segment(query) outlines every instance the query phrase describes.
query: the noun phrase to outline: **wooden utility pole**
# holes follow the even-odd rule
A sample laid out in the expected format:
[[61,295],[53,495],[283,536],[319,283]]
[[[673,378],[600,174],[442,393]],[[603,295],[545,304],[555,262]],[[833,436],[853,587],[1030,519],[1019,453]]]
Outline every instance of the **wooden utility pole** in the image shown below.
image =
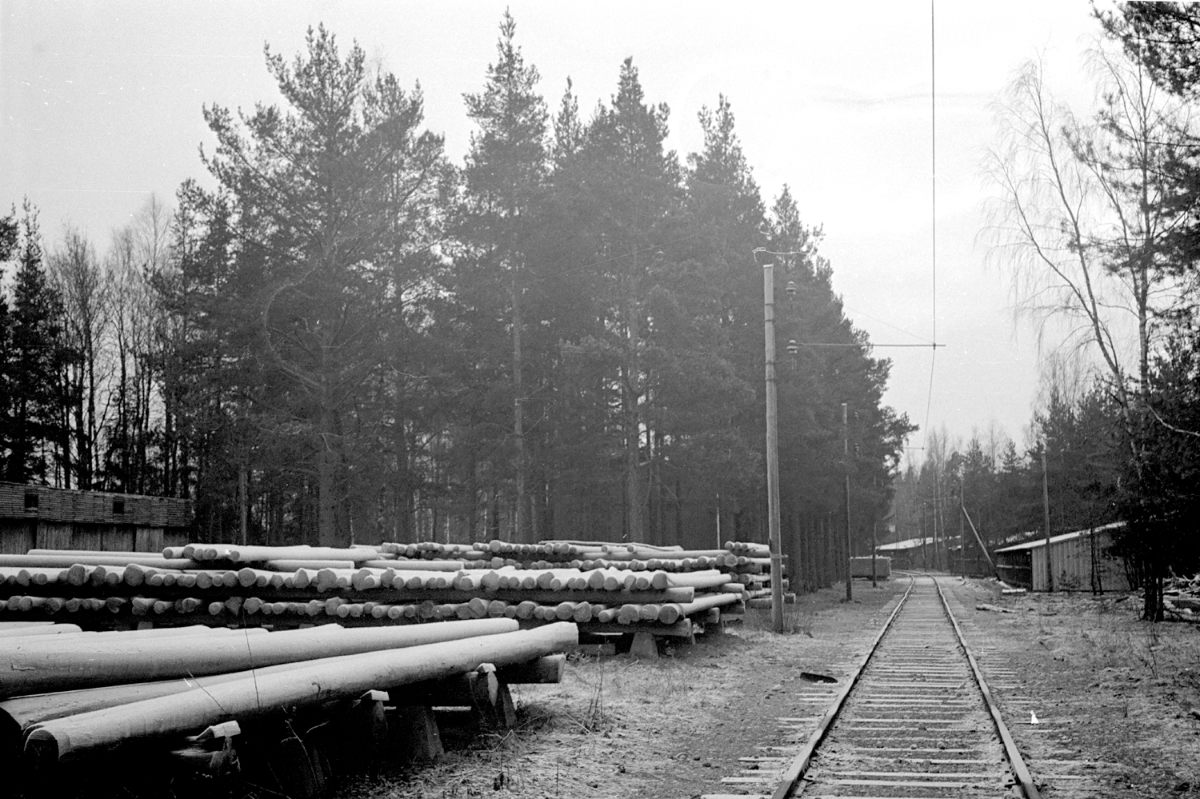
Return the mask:
[[243,463],[238,470],[239,541],[243,545],[248,545],[248,467]]
[[783,633],[783,617],[782,566],[780,530],[779,466],[778,461],[778,420],[775,363],[774,291],[773,264],[764,264],[763,269],[764,292],[765,381],[766,401],[766,432],[769,540],[770,554],[773,628],[776,633]]
[[844,451],[844,506],[846,551],[845,562],[846,601],[852,600],[852,578],[851,557],[852,559],[850,508],[850,465],[848,435],[848,407],[844,401],[841,405]]
[[1051,532],[1050,513],[1048,493],[1048,476],[1046,454],[1046,445],[1044,441],[1041,450],[1043,502],[1043,509],[1046,551],[1045,555],[1046,567],[1047,591],[1052,593],[1054,589],[1051,551]]
[[926,526],[928,503],[922,500],[921,506],[920,543],[922,559],[922,568],[928,570],[928,562],[926,548]]
[[877,524],[877,520],[872,522],[871,558],[872,568],[871,574],[872,588],[877,587]]
[[933,518],[933,553],[934,569],[940,571],[942,563],[941,552],[943,547],[945,535],[943,521],[941,517],[942,513],[940,487],[940,475],[935,468],[934,480],[935,484],[935,494]]
[[964,490],[962,481],[960,479],[959,486],[960,512],[959,516],[959,547],[960,571],[963,578],[967,577],[966,545],[965,540],[965,524],[964,520],[965,512],[965,505]]

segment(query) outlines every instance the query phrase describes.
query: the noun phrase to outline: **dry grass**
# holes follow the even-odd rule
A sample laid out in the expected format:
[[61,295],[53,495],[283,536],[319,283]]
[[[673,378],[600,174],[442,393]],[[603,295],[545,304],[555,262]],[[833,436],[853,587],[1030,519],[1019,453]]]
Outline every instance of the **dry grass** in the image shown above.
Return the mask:
[[666,641],[657,660],[572,656],[563,684],[514,686],[520,726],[509,735],[480,735],[436,765],[355,782],[340,793],[342,799],[445,799],[476,796],[551,799],[585,796],[601,799],[625,799],[632,796],[685,797],[719,788],[721,776],[738,771],[738,757],[754,753],[753,747],[777,737],[773,715],[794,715],[792,685],[802,669],[827,673],[849,668],[857,641],[881,620],[879,611],[895,591],[890,585],[872,594],[868,586],[859,602],[846,606],[836,591],[826,591],[788,607],[785,622],[788,635],[772,634],[770,613],[752,611],[732,632],[687,645]]
[[[991,664],[1015,668],[1021,677],[1018,687],[996,692],[1012,719],[1025,719],[1032,708],[1042,722],[1041,729],[1018,721],[1012,730],[1035,775],[1042,773],[1049,784],[1044,796],[1119,799],[1200,796],[1196,765],[1200,760],[1200,626],[1177,623],[1151,624],[1138,620],[1138,598],[1127,595],[1033,594],[1000,597],[987,583],[974,583],[955,590],[966,609],[983,596],[1014,611],[1008,614],[964,612],[972,619],[972,645],[992,648]],[[1083,764],[1069,768],[1060,765],[1064,760]],[[1072,781],[1055,777],[1065,775],[1078,777]]]

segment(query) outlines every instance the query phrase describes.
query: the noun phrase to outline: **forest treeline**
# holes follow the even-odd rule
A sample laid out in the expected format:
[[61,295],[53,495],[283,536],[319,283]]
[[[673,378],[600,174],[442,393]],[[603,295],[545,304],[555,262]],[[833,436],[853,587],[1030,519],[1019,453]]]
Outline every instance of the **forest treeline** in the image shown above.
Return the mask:
[[999,430],[980,431],[964,442],[928,434],[923,465],[909,469],[897,486],[897,517],[906,529],[957,533],[966,507],[989,545],[1045,528],[1043,495],[1048,496],[1050,532],[1062,533],[1112,521],[1126,522],[1115,546],[1144,590],[1146,618],[1161,619],[1163,579],[1173,573],[1193,574],[1200,566],[1200,413],[1200,143],[1192,117],[1200,89],[1200,5],[1135,2],[1093,12],[1106,37],[1089,59],[1098,103],[1083,113],[1054,98],[1042,65],[1033,61],[1020,71],[998,106],[996,147],[989,156],[989,173],[995,195],[989,234],[994,262],[1010,274],[1023,312],[1045,332],[1063,335],[1046,370],[1042,397],[1021,450]]
[[[856,534],[864,541],[886,508],[909,421],[881,403],[890,365],[846,316],[820,248],[821,229],[802,221],[786,187],[767,207],[740,146],[731,104],[724,96],[698,114],[704,147],[682,159],[666,147],[670,110],[645,98],[636,65],[623,62],[612,97],[584,119],[570,85],[553,108],[541,97],[536,66],[525,62],[509,15],[501,21],[495,59],[464,106],[474,133],[463,165],[449,162],[441,138],[422,128],[422,95],[318,27],[293,59],[267,50],[266,63],[283,100],[242,112],[215,105],[202,109],[215,143],[203,151],[207,179],[184,182],[170,205],[154,200],[102,252],[83,230],[44,238],[33,206],[13,211],[0,226],[5,293],[0,302],[0,479],[193,499],[199,538],[343,544],[351,541],[567,537],[707,545],[721,537],[764,540],[763,263],[776,262],[782,503],[793,527],[841,512],[843,474],[850,472]],[[850,407],[850,458],[844,458],[840,403]]]

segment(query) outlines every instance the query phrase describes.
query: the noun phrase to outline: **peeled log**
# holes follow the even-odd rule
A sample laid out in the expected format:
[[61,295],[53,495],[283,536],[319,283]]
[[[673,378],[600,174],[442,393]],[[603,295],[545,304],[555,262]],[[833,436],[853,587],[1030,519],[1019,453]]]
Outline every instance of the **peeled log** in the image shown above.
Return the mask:
[[133,642],[202,636],[258,635],[267,632],[258,627],[241,630],[193,625],[178,627],[164,627],[141,630],[93,632],[80,630],[75,624],[62,624],[55,627],[75,628],[58,636],[40,636],[6,640],[5,647],[14,651],[27,651],[36,649],[49,648],[54,651],[79,647],[81,642],[86,649],[96,645],[105,646],[125,646]]
[[363,566],[371,568],[391,568],[397,571],[432,571],[455,572],[465,568],[465,561],[459,560],[421,560],[398,559],[396,560],[371,560],[364,562]]
[[388,689],[426,680],[442,679],[479,668],[484,662],[501,666],[524,662],[577,645],[578,633],[575,624],[554,624],[532,630],[504,633],[384,651],[315,660],[277,674],[235,680],[171,696],[145,700],[48,721],[31,729],[26,737],[26,752],[36,764],[44,767],[78,752],[138,738],[185,734],[231,718],[243,720],[288,709],[342,698],[353,699],[372,689]]
[[688,586],[701,589],[708,588],[717,588],[729,582],[729,575],[717,570],[708,570],[686,573],[673,573],[667,576],[667,586],[680,587]]
[[698,597],[694,602],[675,604],[677,603],[666,604],[661,607],[657,619],[660,623],[672,624],[684,617],[690,616],[703,611],[728,605],[736,605],[742,602],[742,597],[731,593],[720,593],[722,594],[709,595]]
[[[66,634],[74,634],[83,632],[78,625],[66,623],[58,623],[50,621],[32,621],[30,622],[6,622],[0,623],[0,637],[7,639],[21,638],[35,636],[58,636]],[[6,641],[6,646],[11,645],[11,641]]]
[[301,559],[337,561],[349,564],[380,558],[380,553],[373,547],[336,548],[330,547],[289,546],[274,547],[270,546],[245,546],[229,544],[188,544],[183,549],[184,556],[200,560],[225,559],[236,562],[262,562],[283,559]]
[[0,701],[0,730],[21,730],[45,721],[163,696],[169,696],[200,688],[244,678],[263,678],[282,671],[304,665],[300,663],[283,665],[223,674],[217,674],[195,679],[186,678],[100,687],[16,697]]
[[0,699],[25,694],[228,672],[324,657],[330,657],[504,633],[517,629],[517,622],[507,619],[484,619],[433,625],[370,627],[325,631],[309,629],[283,631],[260,636],[235,635],[206,638],[204,646],[177,639],[112,642],[98,640],[81,652],[79,647],[42,645],[19,651],[0,651]]
[[341,569],[354,567],[353,562],[341,560],[306,558],[278,558],[256,563],[261,567],[269,570],[283,572],[294,572],[301,568],[313,571],[328,568]]
[[167,559],[153,553],[128,553],[95,551],[76,554],[28,554],[24,555],[0,554],[0,566],[32,567],[36,568],[67,567],[78,564],[89,565],[107,565],[122,566],[135,563],[140,565],[176,569],[197,568],[197,564],[189,559]]

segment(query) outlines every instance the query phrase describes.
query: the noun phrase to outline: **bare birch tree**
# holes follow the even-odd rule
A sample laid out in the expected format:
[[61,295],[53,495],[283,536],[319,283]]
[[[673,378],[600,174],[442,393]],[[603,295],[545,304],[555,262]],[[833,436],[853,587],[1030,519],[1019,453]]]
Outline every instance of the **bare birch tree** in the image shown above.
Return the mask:
[[1066,323],[1069,331],[1063,346],[1085,350],[1097,358],[1120,403],[1126,424],[1131,427],[1146,384],[1151,357],[1186,295],[1166,262],[1165,239],[1184,219],[1166,203],[1174,188],[1164,168],[1182,146],[1178,132],[1187,125],[1180,107],[1159,93],[1140,68],[1111,55],[1095,56],[1101,99],[1099,109],[1092,119],[1081,119],[1049,95],[1040,63],[1026,64],[1012,84],[999,110],[1000,142],[989,158],[990,176],[997,190],[993,211],[991,259],[1010,271],[1019,308],[1043,324],[1051,320]]
[[[1190,300],[1185,271],[1172,264],[1172,234],[1189,220],[1191,208],[1176,201],[1179,186],[1169,167],[1184,157],[1192,140],[1185,104],[1159,92],[1141,65],[1102,52],[1095,57],[1100,103],[1092,118],[1080,119],[1049,95],[1040,64],[1027,65],[1012,84],[1000,111],[1001,141],[991,158],[991,174],[998,191],[991,257],[1012,271],[1014,290],[1021,307],[1042,321],[1065,321],[1070,329],[1065,345],[1094,356],[1117,404],[1128,461],[1126,472],[1134,487],[1142,485],[1147,461],[1147,427],[1157,420],[1150,403],[1152,360],[1163,351],[1177,322],[1186,316]],[[1163,531],[1136,533],[1135,550],[1145,572],[1143,617],[1158,620],[1162,614],[1162,579],[1166,565]]]
[[48,260],[50,278],[62,297],[67,345],[71,354],[66,367],[64,408],[68,410],[68,425],[71,432],[77,487],[85,489],[92,488],[99,468],[97,446],[108,409],[105,391],[107,365],[104,360],[104,349],[111,309],[111,295],[108,277],[96,255],[94,247],[84,234],[76,229],[67,227],[60,247],[51,253]]

